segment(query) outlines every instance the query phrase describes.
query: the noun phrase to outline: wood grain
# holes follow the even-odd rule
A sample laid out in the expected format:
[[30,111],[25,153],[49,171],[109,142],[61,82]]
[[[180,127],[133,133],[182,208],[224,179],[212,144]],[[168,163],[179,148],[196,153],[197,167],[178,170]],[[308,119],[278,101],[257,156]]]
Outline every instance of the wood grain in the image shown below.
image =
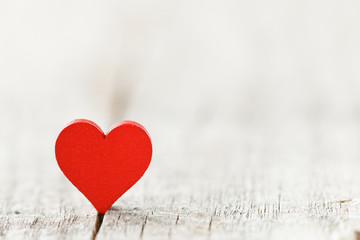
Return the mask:
[[[317,102],[302,103],[305,111],[296,111],[287,115],[277,111],[284,110],[290,113],[293,106],[281,99],[294,99],[290,92],[280,94],[273,102],[267,102],[267,90],[257,93],[258,88],[239,86],[234,82],[226,88],[223,94],[214,103],[212,94],[205,94],[200,91],[191,95],[189,89],[173,87],[169,84],[162,83],[162,87],[167,89],[160,94],[156,88],[160,83],[142,82],[125,115],[143,122],[151,134],[155,150],[153,160],[145,177],[107,212],[99,232],[97,239],[113,239],[120,236],[130,239],[209,239],[354,239],[356,230],[360,225],[359,214],[360,190],[358,186],[359,150],[359,119],[350,115],[352,109],[344,116],[334,118],[331,112],[312,112]],[[190,83],[194,89],[201,89],[202,81]],[[254,94],[260,95],[258,100],[251,99]],[[177,113],[178,108],[183,110],[186,114]],[[238,90],[238,94],[225,95]],[[187,96],[179,101],[179,96]]]
[[48,168],[42,169],[41,162],[35,163],[29,165],[22,163],[13,163],[16,167],[10,167],[11,170],[2,168],[0,173],[7,178],[1,181],[3,186],[0,197],[0,238],[13,239],[57,239],[61,238],[78,239],[90,239],[95,225],[96,217],[96,213],[79,194],[76,194],[76,190],[62,179],[57,172],[53,171],[54,168]]
[[[28,147],[19,145],[16,138],[9,138],[9,142],[2,142],[10,151],[2,151],[1,174],[2,187],[0,196],[1,216],[1,239],[57,239],[61,238],[86,239],[115,239],[123,237],[129,239],[224,239],[355,239],[360,224],[359,160],[360,129],[358,116],[351,114],[356,107],[345,101],[339,106],[348,108],[335,108],[321,112],[317,107],[318,101],[306,102],[307,95],[296,107],[292,92],[284,92],[275,97],[264,88],[228,81],[228,86],[223,88],[215,101],[212,93],[220,90],[215,85],[211,92],[190,91],[185,86],[190,85],[201,90],[202,82],[184,82],[180,85],[166,84],[153,80],[146,82],[141,82],[129,99],[127,109],[123,114],[128,119],[135,119],[146,126],[152,138],[154,149],[153,160],[144,177],[117,202],[105,215],[102,222],[90,204],[61,174],[51,153],[51,143],[39,142],[49,149],[42,152],[36,142],[31,141],[31,132],[23,133],[25,137],[20,143],[29,143]],[[37,137],[47,139],[49,133],[45,131]],[[159,92],[156,86],[161,86],[167,90]],[[326,99],[334,95],[330,92]],[[15,151],[21,147],[23,152]],[[342,110],[344,115],[337,115]]]
[[[247,1],[89,1],[59,2],[37,0],[27,4],[16,1],[0,1],[0,239],[250,239],[291,239],[358,240],[360,235],[360,125],[359,68],[360,62],[359,1]],[[54,141],[65,123],[77,118],[86,118],[98,123],[105,132],[115,123],[125,119],[134,120],[144,125],[152,138],[154,153],[149,169],[141,180],[132,188],[103,216],[97,215],[91,205],[64,177],[56,164],[54,153]]]

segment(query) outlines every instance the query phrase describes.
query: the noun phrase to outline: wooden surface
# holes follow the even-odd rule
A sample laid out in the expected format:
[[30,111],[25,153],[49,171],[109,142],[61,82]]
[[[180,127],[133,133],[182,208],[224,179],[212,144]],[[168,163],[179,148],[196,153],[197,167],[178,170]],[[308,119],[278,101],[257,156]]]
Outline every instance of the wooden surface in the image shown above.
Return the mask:
[[[26,142],[26,154],[17,152],[21,139],[9,139],[7,155],[2,155],[1,168],[1,238],[8,239],[55,239],[60,238],[87,239],[115,239],[122,237],[128,239],[239,239],[353,239],[360,225],[359,150],[360,141],[359,120],[357,116],[334,116],[314,111],[312,103],[304,106],[304,110],[286,116],[275,112],[279,108],[291,108],[286,101],[279,101],[275,106],[264,102],[268,107],[255,106],[256,100],[246,99],[251,93],[249,88],[237,89],[239,95],[227,95],[214,99],[213,95],[200,92],[189,94],[181,102],[172,94],[186,95],[187,89],[176,91],[178,86],[165,85],[168,89],[161,93],[155,88],[161,84],[148,81],[139,84],[123,114],[131,119],[135,119],[147,126],[152,137],[154,148],[153,160],[145,176],[106,213],[98,232],[92,233],[96,230],[97,214],[90,204],[65,178],[57,167],[52,151],[55,138],[41,139],[42,134],[31,136],[38,141]],[[202,88],[193,83],[194,90]],[[61,129],[61,123],[52,127]],[[185,108],[181,113],[175,110]],[[42,151],[44,145],[50,148]],[[285,116],[280,118],[274,114]]]
[[[157,4],[120,1],[109,1],[105,4],[95,1],[57,4],[39,0],[20,8],[14,2],[0,2],[0,239],[256,239],[360,240],[360,94],[359,67],[360,61],[359,2],[301,1],[297,2],[263,1],[250,2],[228,1],[182,1],[171,3],[159,0]],[[98,123],[105,133],[115,123],[125,119],[138,121],[149,131],[153,145],[153,159],[144,177],[119,200],[102,218],[85,198],[65,178],[56,164],[54,146],[57,135],[66,123],[76,118],[86,118]]]

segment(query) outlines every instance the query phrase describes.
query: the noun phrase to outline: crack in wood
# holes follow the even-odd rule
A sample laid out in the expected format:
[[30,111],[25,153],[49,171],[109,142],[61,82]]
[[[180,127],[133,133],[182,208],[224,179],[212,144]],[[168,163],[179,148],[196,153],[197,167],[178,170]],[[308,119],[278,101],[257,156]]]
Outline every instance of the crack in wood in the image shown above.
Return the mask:
[[92,235],[91,240],[95,240],[99,231],[100,231],[101,226],[103,222],[104,214],[99,214],[98,212],[96,219],[95,225],[93,230],[93,234]]
[[175,225],[177,225],[179,220],[179,215],[178,213],[175,223]]
[[278,217],[280,215],[281,209],[281,195],[279,192],[278,197]]
[[143,236],[145,226],[147,222],[148,216],[148,214],[146,214],[143,224],[141,230],[140,234],[140,238],[144,237]]
[[211,217],[208,227],[208,231],[211,231],[212,221],[213,221],[213,217]]

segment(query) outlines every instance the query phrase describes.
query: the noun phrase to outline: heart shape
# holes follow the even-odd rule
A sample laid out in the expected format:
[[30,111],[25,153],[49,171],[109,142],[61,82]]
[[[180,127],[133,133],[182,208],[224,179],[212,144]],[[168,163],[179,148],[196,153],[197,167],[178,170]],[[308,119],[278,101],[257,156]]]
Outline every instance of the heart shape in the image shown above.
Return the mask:
[[71,122],[61,131],[56,141],[55,148],[55,153],[58,164],[63,173],[69,180],[92,204],[100,214],[104,214],[112,205],[121,196],[137,182],[143,175],[150,163],[152,154],[152,146],[150,138],[144,127],[137,123],[132,121],[124,121],[117,124],[105,135],[101,129],[94,123],[88,120],[83,119],[79,119]]

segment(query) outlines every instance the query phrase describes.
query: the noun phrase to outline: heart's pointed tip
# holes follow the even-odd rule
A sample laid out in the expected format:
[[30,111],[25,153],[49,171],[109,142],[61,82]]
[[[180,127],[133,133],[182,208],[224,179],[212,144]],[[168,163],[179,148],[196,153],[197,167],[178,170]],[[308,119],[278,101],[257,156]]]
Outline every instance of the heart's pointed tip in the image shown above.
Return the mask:
[[106,208],[96,208],[97,213],[101,215],[103,215],[110,209],[108,208],[104,209]]
[[93,206],[97,212],[97,213],[101,215],[101,214],[105,214],[112,206],[114,202],[110,202],[106,203],[92,203]]

